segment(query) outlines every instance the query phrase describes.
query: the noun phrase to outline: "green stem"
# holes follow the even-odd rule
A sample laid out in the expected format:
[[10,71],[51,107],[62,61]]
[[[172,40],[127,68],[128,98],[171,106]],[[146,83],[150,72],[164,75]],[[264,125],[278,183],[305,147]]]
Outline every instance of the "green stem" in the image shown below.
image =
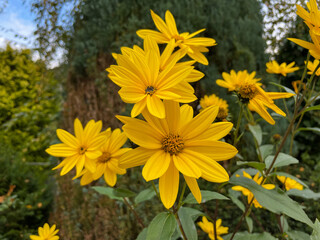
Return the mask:
[[161,198],[159,193],[153,181],[151,181],[152,186],[159,200],[161,201]]
[[238,141],[238,134],[242,118],[243,112],[243,104],[240,104],[240,111],[238,117],[236,128],[234,134],[234,140],[233,144],[236,148],[236,145]]
[[176,212],[177,210],[178,212],[180,208],[183,204],[183,202],[182,202],[186,187],[186,186],[187,185],[185,181],[184,183],[181,194],[179,200],[177,208]]
[[187,240],[187,237],[183,229],[180,219],[178,215],[178,213],[175,209],[173,205],[172,209],[173,208],[174,215],[177,221],[179,228],[184,240]]
[[128,207],[134,214],[139,223],[142,227],[143,228],[145,228],[145,226],[142,220],[132,206],[127,200],[126,197],[123,197],[124,202]]

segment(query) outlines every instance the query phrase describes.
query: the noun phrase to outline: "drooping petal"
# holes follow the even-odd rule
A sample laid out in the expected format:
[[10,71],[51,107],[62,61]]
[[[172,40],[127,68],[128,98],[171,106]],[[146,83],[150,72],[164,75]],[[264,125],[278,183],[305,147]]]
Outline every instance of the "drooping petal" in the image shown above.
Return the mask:
[[79,175],[81,172],[84,166],[85,159],[85,155],[80,155],[81,157],[76,164],[76,175]]
[[143,168],[142,174],[145,180],[148,181],[156,179],[162,176],[167,170],[171,161],[171,159],[170,154],[163,151],[163,150],[159,150],[153,154],[147,161],[144,167]]
[[116,173],[113,172],[107,168],[106,169],[104,174],[104,178],[107,184],[112,187],[116,184],[117,178],[117,177]]
[[92,173],[94,173],[96,170],[96,165],[95,161],[88,158],[86,158],[85,161],[85,168],[91,172]]
[[81,158],[81,155],[76,155],[65,159],[64,161],[66,161],[66,162],[61,171],[60,174],[62,176],[69,172],[77,163]]
[[165,118],[165,109],[163,103],[160,98],[156,97],[158,96],[152,95],[154,96],[147,96],[147,107],[149,111],[152,115],[157,117],[161,119]]
[[134,104],[134,106],[131,111],[131,117],[133,118],[139,115],[145,108],[147,104],[147,97],[146,95],[143,99],[138,102]]
[[190,177],[184,175],[185,180],[190,190],[195,198],[199,204],[201,203],[202,199],[202,198],[199,186],[198,185],[196,178]]
[[167,209],[171,208],[173,205],[177,197],[179,185],[179,172],[175,167],[172,161],[166,172],[160,177],[159,181],[159,185],[160,197],[162,202]]

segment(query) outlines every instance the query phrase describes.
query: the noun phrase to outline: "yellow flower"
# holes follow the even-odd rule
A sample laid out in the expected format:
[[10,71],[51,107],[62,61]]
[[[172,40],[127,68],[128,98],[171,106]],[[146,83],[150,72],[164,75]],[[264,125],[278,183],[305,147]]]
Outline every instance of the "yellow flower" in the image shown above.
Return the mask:
[[[79,175],[82,176],[81,181],[81,185],[85,185],[90,183],[95,180],[99,179],[103,174],[104,176],[105,182],[112,187],[116,184],[117,178],[117,174],[123,175],[127,171],[119,166],[119,158],[125,153],[132,149],[130,148],[121,148],[127,140],[127,138],[123,132],[119,129],[115,129],[111,134],[110,128],[104,132],[107,137],[105,142],[100,148],[102,155],[97,159],[96,166],[96,171],[92,173],[86,169]],[[78,175],[74,178],[79,177]]]
[[166,115],[166,119],[160,119],[153,116],[147,111],[143,111],[143,116],[146,121],[127,117],[117,116],[124,123],[123,130],[131,141],[140,146],[123,155],[120,159],[120,166],[127,168],[144,165],[142,175],[146,181],[154,180],[159,178],[159,187],[161,200],[166,208],[171,208],[176,199],[179,186],[179,171],[183,174],[185,180],[196,200],[201,203],[201,194],[196,179],[201,177],[211,182],[223,182],[228,181],[229,177],[227,172],[217,161],[227,160],[233,157],[237,152],[236,148],[229,144],[217,140],[228,134],[232,128],[232,123],[226,122],[212,123],[218,114],[218,107],[213,106],[205,109],[200,114],[193,118],[193,109],[188,105],[184,105],[179,108],[179,103],[172,101],[164,101]]
[[151,15],[156,26],[160,32],[146,29],[138,30],[137,33],[138,36],[144,39],[149,36],[155,39],[159,43],[169,43],[173,38],[175,42],[175,46],[179,46],[182,50],[186,50],[188,55],[193,59],[201,64],[208,65],[208,61],[202,52],[207,52],[209,51],[207,47],[216,45],[216,41],[214,39],[205,37],[193,37],[196,35],[206,30],[202,29],[191,34],[186,32],[179,34],[176,25],[175,20],[173,16],[169,10],[166,11],[165,18],[165,22],[156,14],[151,10]]
[[199,111],[201,111],[206,108],[212,106],[218,106],[219,108],[219,112],[217,116],[217,118],[221,120],[225,119],[228,115],[228,105],[226,101],[218,97],[214,94],[213,94],[209,96],[205,95],[200,101],[200,105],[202,109]]
[[[311,75],[312,75],[316,68],[319,64],[319,60],[315,59],[313,62],[309,61],[307,63],[305,62],[307,65],[308,71],[309,69],[308,74]],[[320,68],[316,71],[315,75],[316,73],[316,76],[320,76]]]
[[[119,94],[124,102],[135,104],[131,112],[131,116],[134,117],[141,113],[146,107],[151,114],[159,118],[165,118],[165,111],[162,99],[172,100],[185,103],[191,102],[195,100],[194,90],[187,80],[190,75],[193,71],[193,67],[187,64],[181,64],[177,65],[177,61],[181,60],[181,53],[175,55],[170,60],[164,61],[171,54],[170,45],[166,48],[160,57],[159,47],[151,47],[145,52],[135,46],[133,49],[126,48],[122,49],[123,54],[115,54],[118,65],[113,65],[107,70],[109,73],[109,78],[121,88]],[[145,42],[150,45],[157,45],[154,39],[148,38]],[[163,69],[160,69],[160,64],[165,62]]]
[[283,176],[277,176],[278,180],[285,185],[285,187],[287,191],[291,189],[294,189],[303,190],[303,185],[299,183],[293,179]]
[[273,125],[276,124],[274,120],[265,108],[269,108],[282,116],[286,116],[286,114],[274,104],[274,99],[287,98],[291,97],[295,94],[290,93],[274,92],[265,92],[261,87],[260,79],[255,78],[255,71],[250,74],[246,71],[240,71],[237,73],[232,69],[230,74],[226,73],[222,73],[223,80],[219,79],[215,82],[220,86],[226,88],[230,91],[235,91],[241,101],[248,104],[248,108],[252,111],[256,112],[264,119],[269,123]]
[[305,41],[300,39],[293,38],[289,38],[287,39],[299,45],[304,48],[309,49],[310,54],[316,59],[320,59],[320,35],[317,35],[312,31],[310,29],[309,33],[311,37],[313,43]]
[[84,129],[79,119],[75,119],[74,126],[75,136],[62,129],[57,129],[57,136],[63,143],[52,145],[45,151],[52,156],[59,157],[64,157],[65,159],[57,166],[52,169],[57,169],[62,167],[61,175],[64,175],[69,172],[72,168],[76,166],[77,175],[79,175],[84,167],[91,172],[94,172],[96,168],[95,160],[102,154],[100,150],[100,146],[104,143],[106,136],[100,133],[102,126],[102,122],[100,121],[96,122],[92,120],[88,122]]
[[299,15],[305,22],[313,33],[317,35],[320,35],[320,12],[318,8],[316,0],[311,0],[307,3],[307,7],[310,12],[306,11],[302,6],[298,5],[296,5],[297,7],[297,15]]
[[[292,81],[292,85],[294,89],[294,91],[297,95],[298,93],[298,87],[300,86],[297,86],[301,84],[301,80],[295,80],[297,81]],[[305,89],[306,89],[306,84],[304,83],[302,83],[302,88]]]
[[[232,189],[236,191],[241,191],[243,195],[247,196],[248,203],[250,203],[254,197],[253,193],[248,189],[241,186],[233,186]],[[259,177],[260,173],[258,171],[256,174],[253,178],[247,173],[244,170],[243,172],[243,176],[247,178],[251,179],[260,185],[263,179],[262,175],[259,179]],[[271,184],[262,184],[261,186],[266,189],[270,190],[275,188],[275,185]],[[255,198],[253,201],[254,206],[257,208],[263,208]],[[237,177],[239,177],[238,175]]]
[[38,230],[38,234],[40,235],[30,235],[30,239],[33,240],[58,240],[59,238],[60,237],[55,234],[57,234],[59,230],[57,229],[56,231],[56,226],[55,224],[50,228],[48,224],[46,223],[45,222],[44,227],[39,227]]
[[[213,223],[209,222],[205,216],[202,217],[202,222],[198,222],[198,224],[204,232],[206,232],[211,240],[215,240],[214,226]],[[228,233],[228,227],[225,227],[221,226],[222,221],[221,219],[217,219],[216,223],[217,237],[218,240],[223,240],[223,238],[219,236]]]
[[281,74],[284,76],[285,76],[289,73],[295,72],[295,71],[299,69],[299,67],[293,67],[295,64],[295,62],[291,62],[291,63],[287,65],[286,63],[282,63],[279,65],[275,60],[267,63],[266,64],[267,69],[266,70],[268,73]]

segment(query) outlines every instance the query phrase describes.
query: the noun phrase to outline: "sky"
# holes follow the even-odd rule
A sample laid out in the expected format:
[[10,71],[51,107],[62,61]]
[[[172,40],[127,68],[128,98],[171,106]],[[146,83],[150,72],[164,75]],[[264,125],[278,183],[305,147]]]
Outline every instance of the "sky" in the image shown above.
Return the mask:
[[[31,13],[31,9],[28,3],[23,4],[24,0],[0,0],[0,6],[3,7],[4,3],[7,3],[4,8],[0,15],[0,47],[4,48],[9,41],[12,45],[17,48],[25,48],[23,47],[31,48],[35,48],[35,37],[32,35],[36,28],[36,25],[34,21],[35,15]],[[26,39],[15,37],[15,34],[18,34],[26,38]]]

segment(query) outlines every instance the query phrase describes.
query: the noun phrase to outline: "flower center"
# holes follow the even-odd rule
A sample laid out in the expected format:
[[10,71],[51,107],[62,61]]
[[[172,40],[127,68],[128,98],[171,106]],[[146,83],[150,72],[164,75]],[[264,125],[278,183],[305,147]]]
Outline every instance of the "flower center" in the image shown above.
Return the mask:
[[185,40],[183,39],[185,38],[179,35],[174,35],[173,37],[176,41],[176,42],[181,41]]
[[111,154],[108,152],[103,152],[102,155],[96,160],[100,163],[105,163],[109,161],[111,157]]
[[81,155],[85,154],[85,153],[87,150],[87,148],[83,146],[82,145],[79,149],[79,154]]
[[228,110],[227,109],[223,107],[219,107],[219,111],[217,117],[217,118],[221,120],[227,118],[228,114]]
[[163,138],[161,144],[162,142],[162,149],[166,152],[170,153],[170,155],[177,155],[182,151],[184,147],[184,143],[182,137],[178,136],[180,135],[169,134]]
[[258,90],[257,89],[255,85],[256,84],[245,84],[241,86],[239,90],[239,96],[240,96],[242,100],[246,100],[247,101],[253,99],[257,93]]
[[152,96],[156,91],[157,89],[152,86],[147,86],[147,88],[145,90],[145,94]]

